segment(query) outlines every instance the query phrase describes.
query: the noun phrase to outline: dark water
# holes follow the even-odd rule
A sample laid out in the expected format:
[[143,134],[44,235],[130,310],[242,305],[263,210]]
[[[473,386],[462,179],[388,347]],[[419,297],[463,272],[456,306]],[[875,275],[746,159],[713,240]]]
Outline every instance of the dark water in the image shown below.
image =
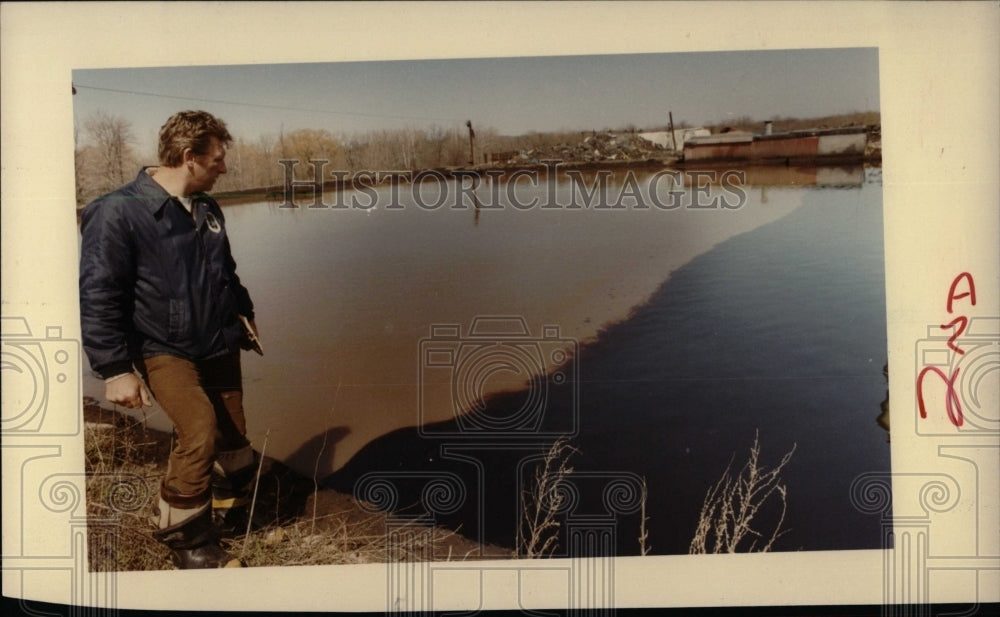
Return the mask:
[[[788,488],[788,533],[778,546],[789,549],[869,548],[879,546],[878,523],[854,511],[848,500],[850,483],[860,472],[889,469],[889,450],[884,432],[874,423],[887,390],[881,369],[886,359],[880,207],[831,192],[810,193],[802,208],[778,222],[730,240],[676,272],[645,307],[589,348],[580,360],[586,374],[581,399],[594,409],[617,410],[601,416],[581,437],[581,449],[602,450],[617,443],[615,466],[642,471],[649,479],[650,510],[672,522],[656,526],[651,541],[671,553],[684,547],[694,523],[690,503],[698,503],[711,474],[724,467],[731,451],[746,452],[755,431],[759,430],[763,457],[773,463],[794,445],[798,447],[784,475]],[[647,429],[623,432],[618,421],[627,413],[631,424]]]
[[[880,521],[853,508],[848,488],[860,473],[889,469],[888,434],[875,423],[888,388],[882,370],[887,359],[880,186],[867,184],[862,187],[805,190],[801,206],[780,219],[724,241],[673,272],[644,304],[581,348],[574,361],[561,372],[570,380],[535,385],[544,395],[544,414],[539,432],[573,430],[573,504],[563,514],[563,527],[608,527],[618,554],[637,554],[639,518],[634,499],[609,508],[607,488],[618,480],[625,486],[641,475],[647,482],[648,543],[656,554],[687,553],[705,491],[717,480],[735,453],[735,466],[742,465],[758,433],[762,465],[769,468],[796,447],[781,477],[787,487],[786,533],[775,544],[776,551],[881,548]],[[392,478],[397,506],[427,499],[428,479],[446,472],[456,474],[466,493],[437,511],[436,519],[461,525],[466,534],[509,545],[513,540],[520,482],[535,464],[525,462],[541,448],[516,433],[491,439],[487,427],[510,428],[503,419],[522,418],[528,396],[524,392],[491,397],[479,423],[446,423],[396,431],[368,445],[327,482],[379,501],[380,492],[368,490],[374,478]],[[761,532],[773,525],[776,511],[767,508],[758,517]]]

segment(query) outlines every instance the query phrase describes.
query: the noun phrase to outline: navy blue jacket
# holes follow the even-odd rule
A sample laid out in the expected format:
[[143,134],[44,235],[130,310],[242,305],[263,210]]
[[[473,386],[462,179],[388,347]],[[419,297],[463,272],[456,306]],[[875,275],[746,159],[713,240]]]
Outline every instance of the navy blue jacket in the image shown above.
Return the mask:
[[192,215],[143,169],[131,183],[90,203],[82,212],[81,231],[80,299],[83,345],[94,371],[106,378],[132,370],[132,359],[167,354],[191,360],[200,360],[239,350],[246,340],[238,315],[253,318],[253,303],[236,273],[221,207],[206,194],[193,195]]

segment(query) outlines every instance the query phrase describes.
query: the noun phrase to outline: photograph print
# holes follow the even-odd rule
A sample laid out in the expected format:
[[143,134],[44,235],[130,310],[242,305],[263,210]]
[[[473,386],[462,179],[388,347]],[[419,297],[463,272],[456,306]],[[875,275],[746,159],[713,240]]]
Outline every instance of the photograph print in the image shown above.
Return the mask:
[[891,472],[878,49],[841,48],[752,51],[92,69],[72,73],[80,280],[89,562],[94,571],[884,549],[889,507],[875,512],[865,500],[870,480]]

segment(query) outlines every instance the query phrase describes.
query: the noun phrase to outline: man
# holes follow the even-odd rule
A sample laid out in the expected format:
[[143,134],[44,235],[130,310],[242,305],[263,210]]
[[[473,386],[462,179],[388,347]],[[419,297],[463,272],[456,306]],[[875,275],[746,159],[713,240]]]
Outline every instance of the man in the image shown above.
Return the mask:
[[161,485],[156,538],[172,549],[172,559],[178,568],[238,567],[243,566],[219,545],[219,523],[233,522],[246,502],[255,469],[255,455],[246,437],[239,350],[249,345],[241,314],[256,337],[252,300],[236,273],[221,209],[206,193],[226,170],[225,155],[232,138],[224,122],[203,111],[183,111],[169,118],[159,132],[159,167],[143,168],[132,182],[90,203],[83,211],[80,292],[83,344],[93,369],[106,380],[106,400],[133,409],[151,405],[151,392],[174,424],[176,438]]

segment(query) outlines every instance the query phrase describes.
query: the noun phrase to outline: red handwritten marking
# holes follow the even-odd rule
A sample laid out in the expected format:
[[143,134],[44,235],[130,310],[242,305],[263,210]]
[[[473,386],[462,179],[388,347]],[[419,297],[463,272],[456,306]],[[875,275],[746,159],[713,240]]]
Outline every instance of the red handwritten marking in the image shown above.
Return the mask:
[[947,346],[959,354],[964,354],[964,350],[953,343],[964,333],[964,332],[968,324],[968,318],[964,315],[956,318],[949,323],[940,326],[941,329],[946,329],[955,327],[957,325],[959,326],[954,332],[947,342]]
[[[947,311],[950,315],[953,311],[953,301],[967,297],[971,297],[970,302],[972,306],[976,306],[976,301],[975,286],[973,278],[971,274],[967,272],[961,272],[953,281],[950,288],[947,304]],[[956,295],[956,290],[959,282],[964,279],[967,281],[968,289],[966,292]]]
[[946,395],[946,410],[950,421],[957,427],[961,427],[964,422],[964,417],[960,401],[955,386],[959,372],[959,368],[956,368],[951,377],[946,376],[944,372],[937,367],[931,366],[925,368],[919,373],[917,383],[917,396],[918,400],[920,417],[925,419],[927,416],[923,395],[923,379],[927,373],[932,372],[937,375],[947,384]]
[[[916,389],[920,417],[925,420],[927,413],[923,393],[924,378],[929,373],[933,373],[941,378],[946,385],[945,401],[948,418],[954,426],[961,427],[965,422],[960,399],[955,386],[959,373],[957,366],[949,378],[940,368],[933,366],[925,366],[918,375]],[[954,278],[949,289],[946,305],[948,315],[953,313],[955,301],[967,298],[971,307],[976,305],[975,283],[972,275],[968,272],[963,272]],[[947,343],[948,348],[961,355],[965,352],[956,342],[965,331],[968,325],[968,317],[964,315],[959,315],[949,323],[941,325],[941,329],[955,328]],[[966,289],[959,294],[959,283],[965,281]]]

